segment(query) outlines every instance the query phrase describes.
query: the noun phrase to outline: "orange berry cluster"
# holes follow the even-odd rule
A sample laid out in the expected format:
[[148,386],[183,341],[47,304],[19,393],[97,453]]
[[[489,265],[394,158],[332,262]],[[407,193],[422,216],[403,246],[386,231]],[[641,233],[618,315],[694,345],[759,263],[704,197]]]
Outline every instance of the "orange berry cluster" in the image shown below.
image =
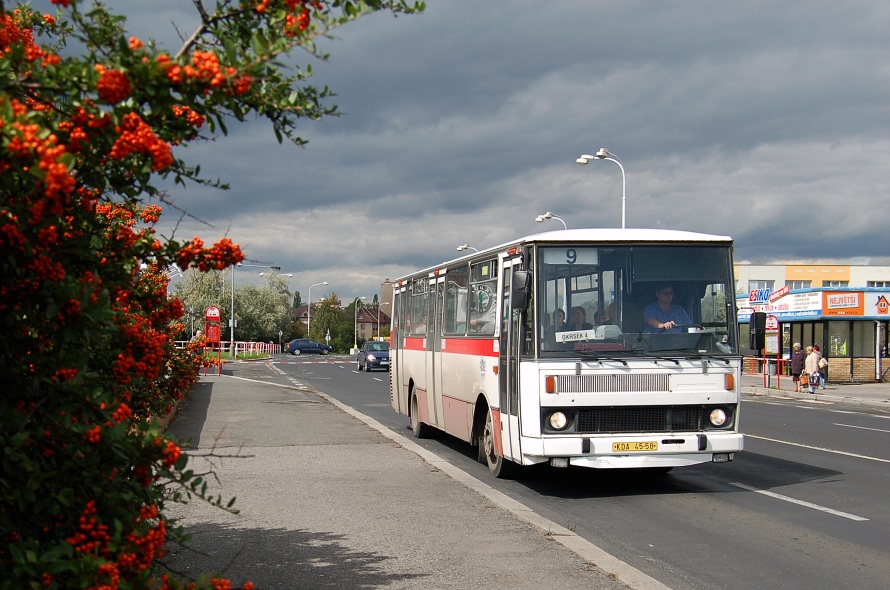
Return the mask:
[[130,94],[132,89],[126,74],[118,70],[105,68],[102,64],[95,64],[95,70],[101,74],[97,86],[98,95],[104,101],[110,104],[116,104],[126,99]]
[[62,60],[58,55],[45,51],[38,46],[34,40],[33,31],[30,27],[24,27],[19,21],[22,15],[17,9],[11,13],[0,14],[0,52],[12,54],[11,44],[19,44],[23,45],[25,59],[30,62],[38,62],[44,65],[56,65]]
[[119,423],[132,418],[133,414],[132,410],[125,403],[121,402],[118,408],[112,415],[114,420]]
[[163,452],[164,458],[164,464],[168,467],[173,467],[179,459],[181,454],[181,448],[171,441],[168,441],[166,447]]
[[74,368],[61,368],[56,371],[54,375],[53,379],[60,382],[64,382],[69,381],[75,378],[78,374],[78,370]]
[[206,121],[206,117],[198,113],[189,107],[185,106],[174,105],[173,108],[174,114],[178,117],[184,117],[189,125],[197,129],[201,128]]
[[[95,590],[115,590],[120,587],[122,573],[144,571],[150,569],[154,560],[163,555],[163,548],[166,541],[166,521],[158,518],[159,511],[155,505],[143,506],[138,517],[133,520],[133,528],[125,536],[126,543],[116,545],[117,554],[113,553],[110,543],[109,527],[98,522],[96,517],[97,511],[95,501],[91,500],[87,504],[78,522],[78,531],[65,540],[79,553],[95,555],[103,560],[96,567],[96,577],[103,582],[89,587]],[[168,588],[165,577],[163,588]],[[144,529],[143,534],[138,531]]]
[[211,89],[223,87],[230,84],[236,95],[240,95],[247,91],[252,83],[252,77],[248,75],[237,75],[237,70],[232,67],[223,68],[214,52],[197,50],[192,56],[189,64],[183,65],[173,64],[169,56],[165,54],[158,56],[157,62],[166,68],[166,77],[175,84],[184,84],[192,82],[207,84],[205,94],[209,93]]
[[83,437],[84,439],[92,444],[96,444],[100,442],[101,438],[101,433],[100,426],[96,425],[89,430]]
[[183,269],[191,266],[203,272],[213,269],[222,270],[243,260],[244,256],[238,245],[233,243],[230,238],[223,238],[209,250],[205,249],[203,241],[196,236],[191,242],[182,247],[176,255],[176,264]]
[[[15,120],[7,127],[8,143],[5,149],[18,158],[25,172],[30,169],[29,163],[36,159],[38,168],[43,174],[43,182],[45,186],[51,213],[61,215],[67,203],[67,198],[74,190],[75,180],[64,163],[60,161],[66,150],[65,146],[58,144],[58,138],[54,133],[42,138],[39,124]],[[0,170],[1,173],[11,167],[8,161]],[[4,128],[0,128],[1,134]]]
[[119,135],[110,152],[110,157],[117,160],[122,160],[133,154],[141,154],[150,155],[152,159],[152,170],[157,171],[169,167],[174,161],[169,144],[159,139],[152,130],[137,113],[132,112],[125,115],[122,125],[117,128]]

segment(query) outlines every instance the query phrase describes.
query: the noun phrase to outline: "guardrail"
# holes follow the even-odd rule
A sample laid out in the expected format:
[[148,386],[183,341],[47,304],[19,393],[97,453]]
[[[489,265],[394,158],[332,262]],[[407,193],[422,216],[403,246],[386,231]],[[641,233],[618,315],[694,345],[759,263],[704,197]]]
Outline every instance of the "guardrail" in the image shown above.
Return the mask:
[[[230,341],[219,342],[219,347],[223,353],[236,356],[247,357],[254,357],[263,356],[271,354],[277,354],[281,352],[281,345],[272,343],[257,342],[251,341],[234,341],[234,350]],[[176,348],[184,348],[189,341],[175,341]],[[217,351],[217,346],[213,343],[208,343],[212,345],[205,347],[209,350]]]
[[742,362],[742,372],[749,375],[756,374],[763,374],[764,387],[771,387],[772,378],[775,378],[777,387],[780,387],[782,377],[791,379],[790,366],[790,359],[784,359],[757,357],[743,357]]

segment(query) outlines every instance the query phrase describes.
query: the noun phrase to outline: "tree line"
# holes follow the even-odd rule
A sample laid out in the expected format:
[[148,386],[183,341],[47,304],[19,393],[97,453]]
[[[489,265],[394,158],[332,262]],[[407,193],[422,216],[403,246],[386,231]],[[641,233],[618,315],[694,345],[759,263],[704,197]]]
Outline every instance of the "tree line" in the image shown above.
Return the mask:
[[[190,340],[197,330],[204,328],[204,310],[212,304],[220,308],[223,342],[231,340],[230,322],[233,298],[236,323],[234,333],[236,341],[270,342],[283,344],[297,338],[310,337],[325,343],[328,332],[334,352],[346,353],[357,340],[359,345],[364,341],[355,334],[355,307],[362,303],[355,301],[343,308],[336,291],[314,302],[310,327],[312,333],[307,335],[307,324],[297,314],[303,302],[299,291],[291,292],[284,277],[275,273],[264,273],[261,284],[236,284],[233,297],[231,271],[217,271],[199,272],[192,269],[185,272],[180,280],[172,284],[171,295],[182,301],[185,317],[177,340]],[[381,327],[382,336],[388,335],[388,329]],[[376,294],[372,301],[379,301]]]

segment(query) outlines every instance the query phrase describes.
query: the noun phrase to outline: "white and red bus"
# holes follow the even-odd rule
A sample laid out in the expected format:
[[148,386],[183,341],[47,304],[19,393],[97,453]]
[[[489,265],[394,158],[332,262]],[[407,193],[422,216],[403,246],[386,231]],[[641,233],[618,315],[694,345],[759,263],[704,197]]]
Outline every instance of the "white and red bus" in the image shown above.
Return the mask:
[[[479,457],[496,477],[508,477],[518,466],[545,463],[560,467],[667,469],[707,462],[727,462],[744,446],[739,429],[739,384],[741,360],[735,306],[731,237],[665,230],[627,229],[571,229],[533,235],[428,268],[395,280],[391,356],[391,398],[393,409],[408,416],[415,437],[424,437],[435,427],[479,447]],[[568,324],[556,323],[562,311]],[[650,325],[643,317],[658,316]]]

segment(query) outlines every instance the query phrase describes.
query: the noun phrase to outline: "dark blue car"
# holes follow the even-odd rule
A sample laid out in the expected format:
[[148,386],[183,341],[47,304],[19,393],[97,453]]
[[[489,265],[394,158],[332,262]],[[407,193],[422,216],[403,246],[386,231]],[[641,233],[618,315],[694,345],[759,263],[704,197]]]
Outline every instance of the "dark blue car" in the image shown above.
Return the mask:
[[389,370],[390,362],[390,343],[386,341],[368,341],[364,343],[359,351],[357,361],[357,367],[359,371],[363,370],[370,372],[372,368],[377,368]]
[[295,355],[312,353],[326,355],[330,353],[333,348],[329,345],[320,343],[312,339],[304,338],[289,341],[285,346],[283,352]]

